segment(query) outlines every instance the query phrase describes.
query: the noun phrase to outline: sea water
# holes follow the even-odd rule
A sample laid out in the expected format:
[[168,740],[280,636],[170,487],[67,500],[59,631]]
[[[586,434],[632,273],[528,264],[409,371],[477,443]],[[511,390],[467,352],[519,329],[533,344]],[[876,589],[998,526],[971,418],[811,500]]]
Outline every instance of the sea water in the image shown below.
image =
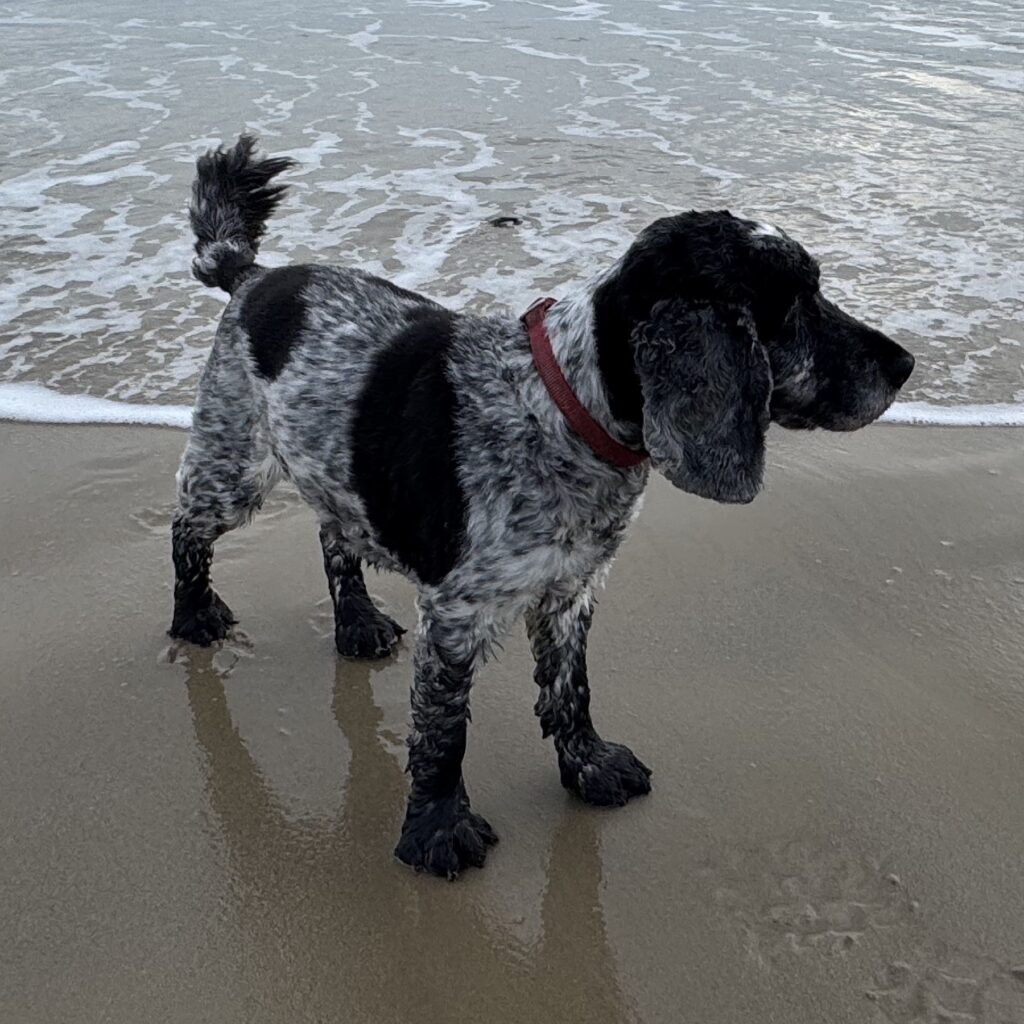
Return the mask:
[[[517,312],[540,294],[558,295],[618,257],[638,230],[657,216],[693,208],[725,208],[782,226],[822,260],[824,292],[916,353],[917,369],[891,419],[919,422],[1024,422],[1024,220],[1024,25],[1019,4],[991,0],[762,2],[731,0],[397,0],[209,3],[81,0],[73,5],[13,3],[0,9],[0,383],[0,415],[42,419],[117,419],[183,423],[224,297],[192,281],[186,206],[196,155],[245,129],[259,134],[266,150],[296,158],[289,197],[271,223],[261,258],[267,266],[310,260],[361,266],[464,310]],[[519,218],[518,226],[494,227],[498,217]]]

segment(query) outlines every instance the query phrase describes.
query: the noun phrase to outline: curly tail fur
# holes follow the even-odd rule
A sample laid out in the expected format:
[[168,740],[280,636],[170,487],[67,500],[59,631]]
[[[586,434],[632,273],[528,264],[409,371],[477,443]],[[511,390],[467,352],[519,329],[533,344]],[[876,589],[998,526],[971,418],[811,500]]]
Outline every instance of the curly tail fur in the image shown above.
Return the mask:
[[231,292],[248,276],[249,269],[253,267],[266,223],[283,196],[287,186],[270,183],[275,176],[296,165],[290,158],[261,158],[254,154],[257,143],[255,137],[243,134],[232,148],[211,150],[197,160],[197,173],[192,188],[192,196],[189,208],[190,222],[197,239],[192,269],[194,276],[205,285]]

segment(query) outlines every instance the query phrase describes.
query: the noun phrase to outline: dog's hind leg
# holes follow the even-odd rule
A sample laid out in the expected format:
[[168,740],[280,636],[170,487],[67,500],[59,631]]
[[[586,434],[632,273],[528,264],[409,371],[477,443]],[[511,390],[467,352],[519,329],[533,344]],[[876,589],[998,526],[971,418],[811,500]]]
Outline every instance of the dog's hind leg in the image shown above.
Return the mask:
[[213,540],[222,530],[213,524],[200,522],[179,511],[172,522],[172,557],[175,573],[173,617],[168,633],[171,637],[204,646],[223,638],[237,621],[228,607],[210,585],[210,569],[213,553]]
[[250,521],[281,474],[261,431],[249,383],[239,367],[222,358],[215,348],[201,382],[190,437],[177,476],[177,508],[172,523],[172,557],[175,574],[173,616],[169,635],[204,646],[225,637],[236,620],[229,608],[211,587],[210,574],[214,542],[219,536]]
[[541,690],[535,708],[541,723],[543,734],[554,738],[563,786],[588,803],[599,805],[623,805],[630,797],[650,792],[650,770],[625,746],[605,741],[597,734],[590,717],[590,694],[586,660],[587,637],[592,617],[592,593],[588,587],[571,598],[552,594],[526,613],[527,629],[536,663],[534,677]]
[[344,544],[340,533],[335,524],[329,521],[321,523],[320,534],[325,569],[332,599],[334,611],[336,649],[343,657],[365,659],[383,658],[390,654],[405,631],[399,624],[375,607],[367,591],[359,559]]

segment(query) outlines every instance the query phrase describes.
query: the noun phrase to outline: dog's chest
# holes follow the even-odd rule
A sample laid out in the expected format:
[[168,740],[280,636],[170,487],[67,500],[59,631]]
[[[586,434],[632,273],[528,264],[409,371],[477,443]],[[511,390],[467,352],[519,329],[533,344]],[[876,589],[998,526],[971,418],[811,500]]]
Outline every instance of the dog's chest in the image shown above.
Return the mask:
[[490,501],[470,520],[470,551],[465,568],[467,578],[474,576],[481,589],[533,598],[549,592],[574,593],[609,565],[635,513],[642,491],[644,479],[640,478],[616,489],[564,487],[557,490],[540,486],[513,497]]

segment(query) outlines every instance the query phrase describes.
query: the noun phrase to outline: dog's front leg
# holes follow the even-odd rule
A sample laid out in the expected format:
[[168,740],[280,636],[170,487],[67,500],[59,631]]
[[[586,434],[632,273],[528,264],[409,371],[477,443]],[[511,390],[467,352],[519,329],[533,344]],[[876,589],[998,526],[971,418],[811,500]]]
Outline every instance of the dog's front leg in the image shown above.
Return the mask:
[[543,734],[554,738],[562,784],[588,803],[599,805],[623,805],[630,797],[650,792],[650,770],[625,746],[605,741],[597,734],[590,717],[590,693],[586,659],[587,638],[592,616],[592,591],[588,586],[570,598],[551,594],[526,614],[527,629],[536,663],[534,678],[540,689],[535,709],[541,723]]
[[471,620],[452,622],[423,610],[415,651],[415,677],[412,692],[412,731],[408,740],[409,752],[408,768],[413,780],[402,834],[395,851],[399,859],[415,868],[453,880],[464,866],[483,866],[488,846],[498,841],[495,832],[482,817],[472,812],[462,777],[473,669],[479,647]]

